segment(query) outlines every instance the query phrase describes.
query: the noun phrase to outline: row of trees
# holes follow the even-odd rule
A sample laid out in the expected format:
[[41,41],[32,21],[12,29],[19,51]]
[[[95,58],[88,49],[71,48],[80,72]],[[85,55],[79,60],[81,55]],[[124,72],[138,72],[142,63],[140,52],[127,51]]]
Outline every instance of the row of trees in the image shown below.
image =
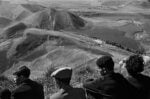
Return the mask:
[[106,43],[111,45],[116,46],[127,51],[138,54],[145,54],[145,50],[143,48],[139,49],[135,50],[137,49],[128,48],[127,46],[124,46],[118,43],[110,41],[105,41]]

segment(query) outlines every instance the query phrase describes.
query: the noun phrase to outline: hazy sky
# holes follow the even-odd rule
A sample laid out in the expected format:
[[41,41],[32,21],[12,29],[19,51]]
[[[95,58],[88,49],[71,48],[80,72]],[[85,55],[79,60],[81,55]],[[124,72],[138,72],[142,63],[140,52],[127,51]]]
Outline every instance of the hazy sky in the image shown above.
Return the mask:
[[88,2],[99,1],[97,0],[2,0],[5,1],[18,2],[33,1],[41,1],[39,2],[48,1],[69,1],[82,2]]

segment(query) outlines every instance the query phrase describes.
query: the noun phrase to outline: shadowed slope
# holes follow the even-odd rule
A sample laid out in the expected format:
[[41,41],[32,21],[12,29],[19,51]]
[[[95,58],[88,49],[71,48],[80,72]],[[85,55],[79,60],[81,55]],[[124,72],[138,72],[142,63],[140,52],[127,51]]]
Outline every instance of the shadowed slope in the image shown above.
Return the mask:
[[42,29],[57,30],[73,29],[77,29],[81,28],[85,26],[86,21],[85,21],[81,18],[69,12],[62,10],[50,9],[46,9],[48,10],[41,11],[34,14],[23,21],[26,24],[32,27],[34,27]]
[[23,23],[16,23],[14,24],[13,24],[7,27],[3,30],[2,34],[5,39],[15,38],[16,36],[19,37],[16,35],[21,35],[22,37],[23,33],[22,31],[23,31],[28,27]]
[[[109,27],[106,26],[106,27],[95,25],[93,21],[93,24],[85,20],[78,16],[72,13],[62,10],[50,9],[46,9],[33,14],[18,23],[14,25],[9,26],[9,28],[4,29],[3,35],[4,34],[6,38],[11,38],[18,34],[19,32],[19,35],[22,35],[23,32],[21,30],[23,30],[24,30],[27,28],[36,28],[49,30],[62,31],[70,31],[80,35],[82,35],[94,38],[101,39],[105,41],[110,43],[114,43],[119,46],[124,47],[124,49],[131,49],[136,51],[136,50],[140,52],[144,51],[144,50],[140,44],[140,42],[133,39],[125,36],[125,32],[121,31],[117,29],[113,29]],[[125,30],[128,30],[129,27],[125,27],[124,31]],[[19,30],[21,31],[18,32],[18,30]],[[131,30],[132,32],[132,29]]]
[[18,60],[18,59],[27,55],[31,53],[29,52],[33,52],[32,51],[43,43],[44,43],[47,38],[47,35],[39,36],[41,35],[31,35],[33,34],[29,35],[25,37],[23,37],[13,43],[11,47],[8,52],[8,57],[10,58],[14,57],[13,58]]
[[[88,46],[89,44],[83,37],[77,38],[79,36],[72,36],[76,34],[74,34],[62,32],[50,31],[46,31],[46,30],[31,28],[33,29],[28,29],[24,32],[24,36],[20,38],[14,40],[13,43],[9,49],[7,53],[7,55],[9,59],[13,59],[19,61],[26,62],[31,65],[31,69],[33,70],[33,75],[36,77],[40,77],[48,69],[46,68],[50,68],[50,65],[60,66],[63,65],[75,66],[75,67],[80,65],[94,57],[102,55],[109,55],[113,56],[109,53],[105,52],[100,49],[93,47],[95,46],[91,47]],[[8,75],[14,71],[18,66],[19,65],[15,65],[9,69],[6,73]],[[91,44],[93,42],[94,44],[94,41],[91,40]]]
[[8,40],[2,43],[0,43],[0,73],[4,72],[6,70],[11,66],[14,65],[12,64],[16,62],[12,59],[8,59],[7,54],[7,52],[10,47],[12,43],[12,41],[10,40]]
[[3,28],[10,24],[12,21],[12,20],[4,17],[0,17],[0,28]]
[[[76,38],[63,33],[63,32],[47,31],[39,29],[27,29],[24,34],[24,37],[19,40],[18,41],[13,43],[12,47],[10,48],[9,52],[10,57],[13,56],[18,59],[32,53],[29,52],[31,52],[42,44],[48,40],[48,41],[51,47],[52,46],[63,46],[68,47],[66,46],[71,47],[81,49],[85,51],[87,51],[94,54],[105,54],[112,55],[106,52],[101,51],[97,49],[91,48],[93,47],[88,47],[87,43],[83,44]],[[14,50],[15,48],[15,52]]]
[[23,20],[4,29],[4,30],[3,34],[6,35],[6,38],[10,38],[14,36],[12,35],[17,35],[15,34],[19,32],[17,31],[23,30],[27,28],[35,28],[51,30],[66,30],[81,29],[85,26],[86,22],[86,21],[79,17],[69,12],[61,10],[49,9],[45,9],[47,10],[40,11],[31,15]]
[[23,7],[34,13],[45,9],[46,7],[36,4],[21,4]]

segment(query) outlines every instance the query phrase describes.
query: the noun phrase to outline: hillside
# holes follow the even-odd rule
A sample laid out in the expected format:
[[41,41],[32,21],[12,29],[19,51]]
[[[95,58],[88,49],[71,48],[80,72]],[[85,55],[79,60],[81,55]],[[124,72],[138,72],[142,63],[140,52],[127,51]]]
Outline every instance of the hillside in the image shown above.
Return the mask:
[[[71,66],[77,65],[75,66],[77,66],[81,64],[86,61],[89,61],[88,57],[91,59],[98,57],[100,55],[109,55],[113,56],[113,55],[103,50],[106,49],[109,50],[106,45],[106,48],[105,47],[105,45],[101,45],[101,48],[98,43],[94,41],[95,40],[89,38],[85,38],[81,36],[78,36],[74,34],[61,32],[51,31],[47,31],[39,29],[33,29],[35,28],[27,30],[24,32],[24,36],[21,38],[14,40],[12,44],[7,53],[8,58],[11,59],[15,59],[18,61],[25,61],[24,63],[29,62],[27,63],[31,63],[38,64],[39,66],[40,67],[42,65],[42,68],[45,70],[52,64],[56,66],[66,65]],[[47,62],[42,64],[40,63],[40,65],[37,63],[39,60],[46,61],[44,60],[48,60],[48,63]],[[13,69],[12,71],[11,67],[9,71],[13,72]],[[46,65],[47,64],[49,66],[45,66],[43,67],[44,64]],[[37,73],[34,77],[38,77]],[[7,74],[9,75],[10,74],[6,72],[6,74]]]
[[[60,0],[50,0],[52,1],[45,0],[41,1],[37,0],[25,2],[20,2],[16,0],[16,2],[6,1],[0,4],[0,71],[0,86],[5,87],[3,86],[13,89],[13,83],[8,79],[12,79],[12,74],[19,66],[26,65],[31,69],[31,78],[40,82],[45,86],[46,90],[46,95],[51,94],[58,89],[53,89],[54,85],[52,78],[50,77],[50,73],[55,69],[59,67],[68,66],[72,67],[74,71],[73,76],[72,85],[76,85],[82,82],[86,79],[92,77],[96,78],[98,76],[97,69],[95,62],[97,58],[103,55],[108,55],[112,56],[115,62],[115,71],[120,73],[119,61],[128,56],[136,53],[141,54],[145,54],[149,56],[150,48],[149,49],[150,43],[150,28],[149,30],[150,23],[149,6],[147,1],[133,0],[130,1],[126,0],[104,0],[100,1],[96,0],[68,0],[64,1]],[[144,73],[149,75],[149,64],[144,72]]]

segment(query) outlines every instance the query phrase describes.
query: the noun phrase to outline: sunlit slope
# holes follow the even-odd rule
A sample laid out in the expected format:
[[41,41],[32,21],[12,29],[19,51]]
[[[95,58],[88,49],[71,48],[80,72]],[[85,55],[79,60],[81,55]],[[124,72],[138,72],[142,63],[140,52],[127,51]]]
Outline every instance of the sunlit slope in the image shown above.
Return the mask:
[[12,20],[16,20],[17,18],[17,21],[19,16],[20,18],[19,19],[21,20],[26,17],[32,14],[32,12],[24,7],[24,6],[17,4],[11,4],[10,2],[4,1],[5,2],[2,1],[1,5],[0,3],[0,16],[11,19]]
[[[36,28],[50,30],[60,31],[61,30],[69,30],[80,29],[84,28],[87,22],[78,16],[72,13],[66,11],[53,9],[45,9],[47,10],[40,11],[31,15],[28,17],[18,22],[13,22],[15,23],[5,28],[4,29],[3,33],[2,33],[6,38],[10,38],[17,34],[19,30],[25,30],[27,28]],[[20,36],[22,33],[21,31],[21,33]]]
[[[98,56],[105,55],[109,55],[113,56],[111,53],[105,52],[104,48],[97,48],[100,46],[94,40],[86,38],[73,34],[65,32],[48,31],[39,29],[27,29],[24,33],[23,37],[17,38],[13,40],[9,46],[8,48],[7,46],[6,54],[7,60],[10,60],[14,62],[8,67],[11,68],[7,71],[11,73],[6,73],[9,75],[18,67],[17,63],[18,64],[28,64],[32,67],[36,68],[35,70],[39,68],[43,68],[41,71],[41,69],[38,71],[44,73],[44,71],[52,65],[57,66],[65,65],[74,66],[78,66],[94,58],[94,59]],[[3,69],[7,72],[6,68],[2,64],[1,68],[5,68]],[[38,68],[34,67],[37,66],[32,64],[37,64]],[[42,62],[37,61],[35,60],[42,60]],[[44,67],[42,66],[47,65]],[[40,74],[39,74],[40,76],[42,75]],[[48,60],[50,61],[45,61]]]
[[[127,34],[125,33],[132,34],[128,32],[128,31],[130,27],[126,27],[120,31],[118,26],[118,28],[112,28],[106,25],[104,26],[96,24],[94,22],[87,20],[84,18],[78,16],[70,12],[63,10],[50,9],[46,9],[35,13],[19,22],[16,23],[9,26],[4,29],[3,34],[6,38],[10,38],[15,36],[22,35],[23,31],[28,28],[36,28],[49,30],[62,31],[62,30],[65,31],[73,32],[76,34],[85,36],[89,37],[103,40],[108,42],[115,43],[124,47],[124,48],[128,48],[133,50],[142,51],[144,50],[139,42],[135,39],[125,35]],[[104,23],[105,22],[101,23],[104,24]]]
[[[104,9],[97,12],[96,11],[90,12],[94,9],[86,9],[87,13],[81,12],[85,9],[77,8],[82,11],[78,13],[69,11],[65,9],[46,8],[42,6],[32,4],[22,5],[18,8],[24,9],[18,11],[18,9],[12,11],[18,12],[17,17],[13,17],[13,21],[11,15],[5,19],[10,19],[10,24],[4,24],[2,33],[1,37],[0,52],[2,57],[0,60],[2,64],[0,65],[1,70],[0,72],[7,76],[9,76],[20,66],[25,64],[29,66],[33,72],[31,77],[41,77],[49,68],[53,67],[58,67],[66,65],[75,68],[85,65],[89,64],[95,68],[95,61],[99,56],[104,55],[112,55],[115,62],[118,65],[119,60],[129,55],[133,54],[132,51],[133,49],[135,54],[137,50],[141,50],[145,49],[148,50],[149,41],[149,22],[148,20],[149,16],[142,13],[136,13],[139,11],[143,11],[138,8],[137,12],[133,13],[133,8],[131,12],[127,13],[125,9],[119,3],[120,10],[117,10],[112,7],[116,4],[112,3],[105,3],[102,5],[106,6],[112,5],[104,11]],[[126,5],[131,9],[131,3]],[[121,9],[123,12],[122,14]]]

